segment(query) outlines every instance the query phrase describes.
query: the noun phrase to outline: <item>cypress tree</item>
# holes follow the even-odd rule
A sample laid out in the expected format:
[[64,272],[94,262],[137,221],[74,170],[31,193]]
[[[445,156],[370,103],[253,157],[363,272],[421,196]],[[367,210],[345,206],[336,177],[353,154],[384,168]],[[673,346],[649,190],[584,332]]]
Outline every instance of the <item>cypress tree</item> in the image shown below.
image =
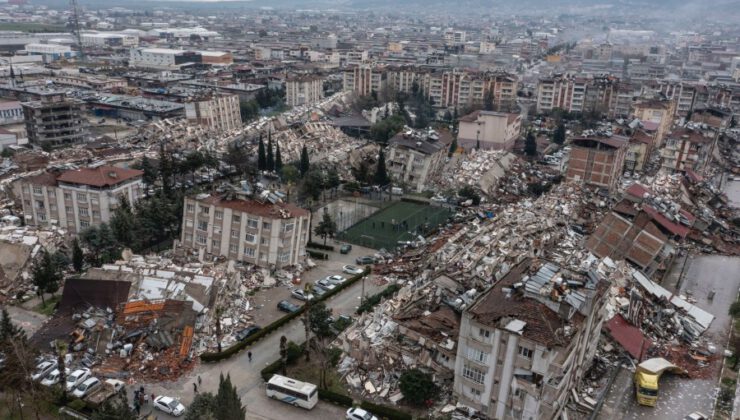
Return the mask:
[[264,143],[262,139],[262,135],[260,133],[258,148],[258,170],[262,171],[267,169],[267,163],[265,153],[265,147]]
[[375,174],[373,180],[376,185],[386,185],[390,180],[387,173],[384,151],[381,149],[378,156],[378,160]]
[[309,158],[306,146],[304,143],[301,153],[299,170],[300,170],[302,176],[306,174],[308,172],[310,165]]
[[283,165],[280,148],[279,144],[280,143],[276,141],[275,156],[275,171],[279,173],[282,169]]
[[273,147],[271,137],[271,132],[268,136],[267,152],[266,161],[266,170],[271,171],[275,170],[275,164],[273,151]]

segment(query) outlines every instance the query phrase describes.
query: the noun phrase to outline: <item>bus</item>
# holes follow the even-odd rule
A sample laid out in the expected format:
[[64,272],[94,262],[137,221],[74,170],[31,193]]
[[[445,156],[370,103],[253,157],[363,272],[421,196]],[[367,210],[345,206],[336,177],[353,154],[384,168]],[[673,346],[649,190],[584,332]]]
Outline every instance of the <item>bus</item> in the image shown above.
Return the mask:
[[318,394],[316,385],[299,381],[283,376],[275,374],[268,382],[266,392],[268,397],[281,400],[283,402],[307,409],[311,409],[318,403]]

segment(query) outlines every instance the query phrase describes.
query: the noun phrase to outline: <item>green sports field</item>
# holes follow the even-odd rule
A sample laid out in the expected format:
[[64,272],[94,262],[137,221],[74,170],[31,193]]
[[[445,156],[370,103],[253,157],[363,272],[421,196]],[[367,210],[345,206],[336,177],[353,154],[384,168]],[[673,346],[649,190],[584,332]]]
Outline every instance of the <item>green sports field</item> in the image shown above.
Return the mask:
[[376,249],[384,248],[389,251],[399,246],[398,242],[413,240],[420,234],[424,235],[447,220],[451,213],[450,209],[404,201],[398,201],[355,224],[340,234],[340,238],[352,243]]

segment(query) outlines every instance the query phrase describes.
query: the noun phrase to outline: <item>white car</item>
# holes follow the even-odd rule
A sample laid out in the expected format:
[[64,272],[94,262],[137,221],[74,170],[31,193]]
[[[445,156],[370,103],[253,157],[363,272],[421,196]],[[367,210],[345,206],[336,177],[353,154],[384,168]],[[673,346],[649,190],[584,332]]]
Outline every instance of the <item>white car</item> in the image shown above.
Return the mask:
[[[41,385],[46,386],[51,386],[56,384],[60,382],[61,377],[61,373],[59,369],[55,369],[50,373],[41,381]],[[65,373],[69,375],[69,369],[65,368]]]
[[325,290],[328,291],[332,290],[336,288],[336,285],[327,279],[325,278],[317,281],[316,284],[317,287]]
[[66,390],[71,391],[80,384],[87,380],[91,375],[90,369],[85,368],[79,369],[74,371],[74,372],[67,376],[66,383]]
[[82,398],[91,393],[95,389],[101,386],[101,383],[99,379],[94,377],[90,377],[76,387],[72,393],[72,395],[78,398]]
[[346,415],[346,420],[378,420],[378,418],[371,413],[363,409],[356,407],[354,407],[347,410]]
[[331,275],[333,276],[329,276],[322,280],[325,280],[333,284],[338,285],[344,283],[346,280],[346,278],[342,276],[338,275]]
[[171,397],[163,396],[157,396],[154,401],[154,407],[159,410],[164,412],[175,416],[179,416],[183,414],[185,410],[185,406],[175,399]]
[[684,420],[708,420],[709,418],[708,416],[702,413],[697,411],[690,414],[685,417],[684,416]]
[[344,265],[342,271],[345,273],[353,275],[361,274],[363,273],[363,269],[354,265]]
[[306,293],[303,289],[297,288],[292,291],[291,294],[294,298],[305,301],[314,299],[314,295],[310,293]]
[[58,366],[56,361],[45,361],[38,364],[35,371],[31,377],[33,381],[39,380],[45,377]]

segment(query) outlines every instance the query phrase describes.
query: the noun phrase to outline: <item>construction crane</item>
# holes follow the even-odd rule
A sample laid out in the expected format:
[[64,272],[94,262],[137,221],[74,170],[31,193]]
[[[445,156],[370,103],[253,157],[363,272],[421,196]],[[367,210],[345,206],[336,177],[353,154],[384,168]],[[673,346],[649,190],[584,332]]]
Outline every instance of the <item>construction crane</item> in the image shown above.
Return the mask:
[[85,56],[84,50],[81,37],[80,21],[79,16],[79,9],[77,0],[70,0],[71,18],[71,22],[73,30],[76,40],[79,51],[79,61],[84,61],[86,57]]

